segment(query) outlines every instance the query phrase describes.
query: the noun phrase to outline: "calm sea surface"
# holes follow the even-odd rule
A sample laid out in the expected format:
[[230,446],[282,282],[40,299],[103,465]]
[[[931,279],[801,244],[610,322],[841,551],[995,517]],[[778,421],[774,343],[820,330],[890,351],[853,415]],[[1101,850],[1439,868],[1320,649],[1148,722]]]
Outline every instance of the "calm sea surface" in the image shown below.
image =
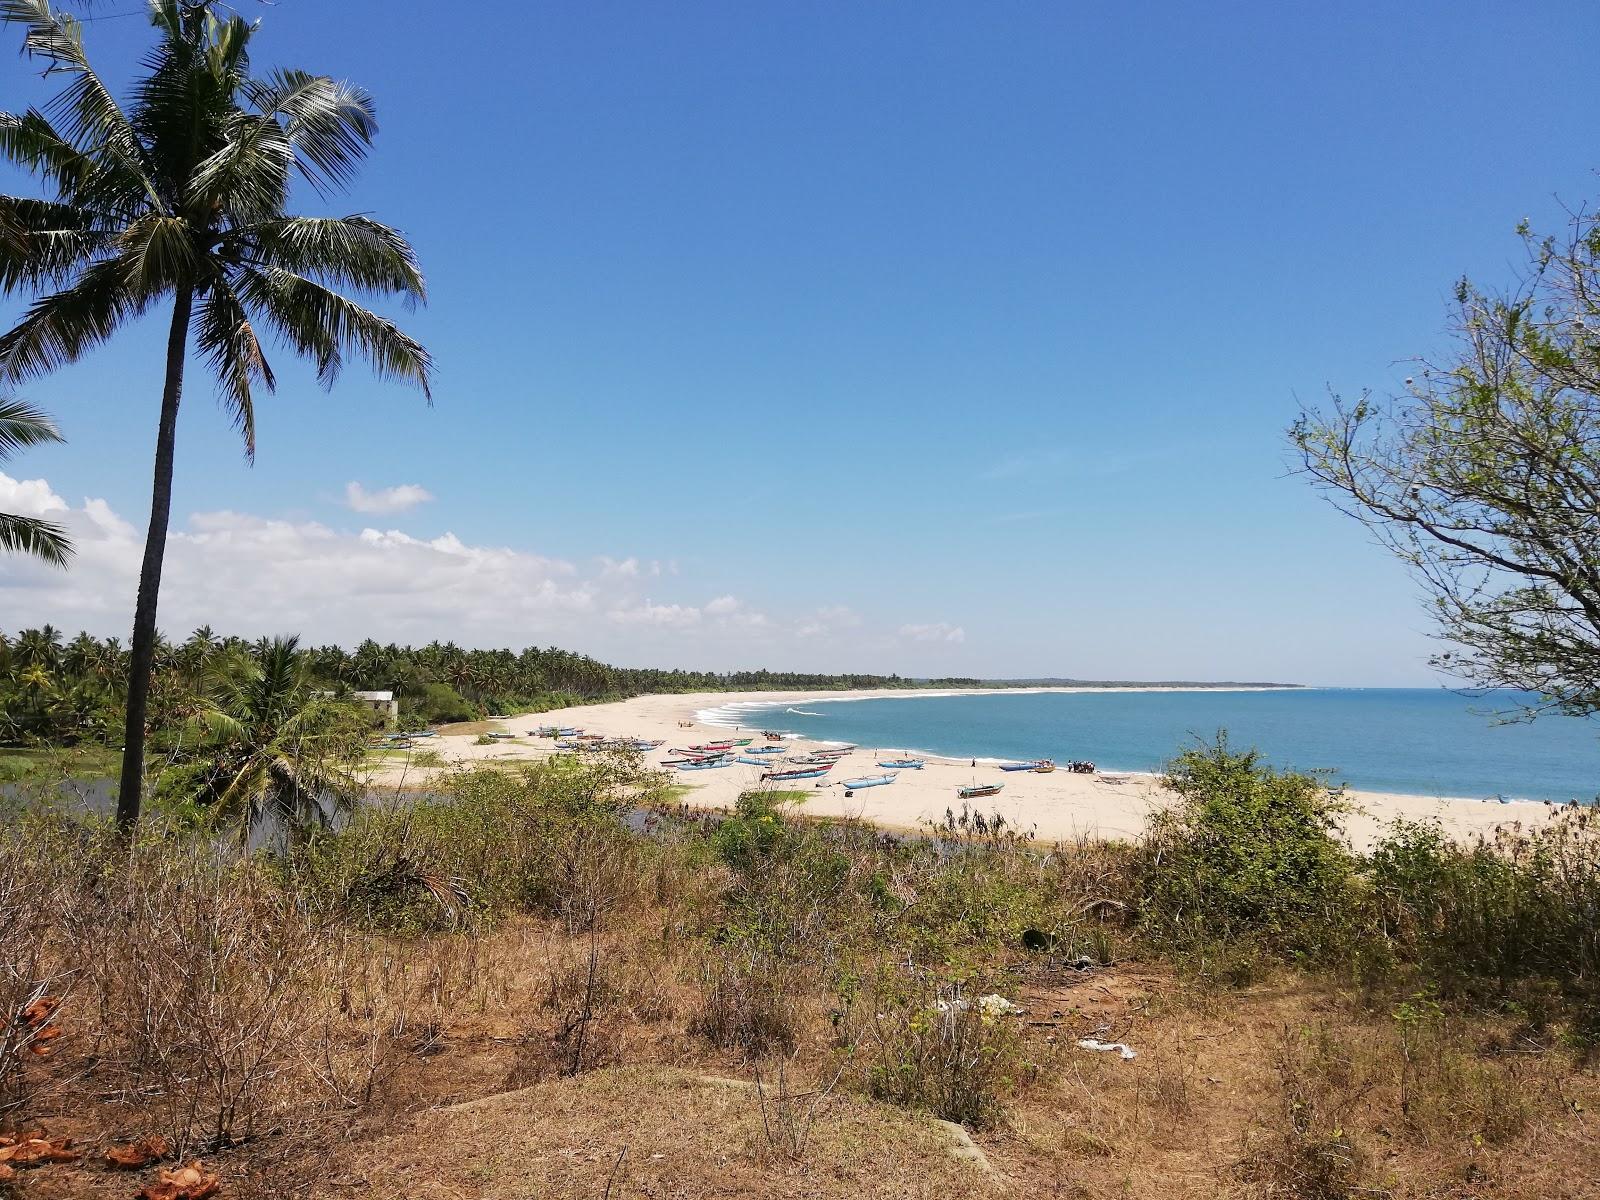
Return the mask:
[[1600,721],[1547,715],[1530,724],[1498,724],[1497,714],[1514,707],[1514,693],[1469,697],[1441,689],[1296,689],[1253,692],[1103,692],[1024,694],[1000,692],[974,696],[915,695],[855,701],[819,700],[805,703],[717,709],[718,723],[789,730],[813,738],[963,757],[1088,759],[1107,770],[1157,771],[1179,750],[1226,730],[1235,748],[1256,747],[1277,767],[1328,771],[1355,789],[1439,796],[1593,801],[1600,790]]

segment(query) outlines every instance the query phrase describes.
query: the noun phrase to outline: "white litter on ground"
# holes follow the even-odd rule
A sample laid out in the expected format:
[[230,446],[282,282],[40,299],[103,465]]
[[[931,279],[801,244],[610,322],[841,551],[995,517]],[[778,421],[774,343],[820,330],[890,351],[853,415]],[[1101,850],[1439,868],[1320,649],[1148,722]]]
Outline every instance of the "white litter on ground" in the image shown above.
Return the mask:
[[1117,1042],[1106,1042],[1091,1037],[1077,1040],[1076,1045],[1087,1050],[1103,1052],[1117,1052],[1123,1060],[1133,1060],[1136,1056],[1136,1052],[1125,1043]]

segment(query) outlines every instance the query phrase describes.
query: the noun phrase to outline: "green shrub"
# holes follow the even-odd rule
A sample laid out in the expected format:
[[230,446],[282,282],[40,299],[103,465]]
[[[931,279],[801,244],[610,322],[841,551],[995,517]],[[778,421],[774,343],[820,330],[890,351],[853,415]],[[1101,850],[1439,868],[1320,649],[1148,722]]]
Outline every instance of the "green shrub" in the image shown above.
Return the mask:
[[1600,844],[1588,811],[1567,812],[1538,833],[1504,835],[1495,841],[1462,846],[1449,840],[1437,824],[1398,822],[1371,853],[1369,865],[1374,897],[1385,934],[1403,960],[1414,964],[1447,996],[1467,997],[1522,1009],[1535,1020],[1547,1019],[1563,999],[1576,1005],[1581,1025],[1600,1033]]
[[304,902],[369,927],[405,931],[455,925],[467,918],[530,910],[560,917],[574,928],[585,928],[636,897],[645,875],[642,865],[652,846],[629,831],[625,815],[631,805],[646,803],[659,781],[630,758],[595,756],[582,759],[559,757],[512,772],[483,768],[462,771],[436,783],[432,794],[359,809],[339,831],[320,834],[286,863]]
[[993,1126],[1001,1116],[1003,1101],[1015,1086],[1022,1065],[1021,1040],[1012,1018],[983,1004],[984,985],[974,983],[902,990],[885,980],[867,1005],[872,1010],[855,1034],[852,1049],[864,1063],[866,1087],[872,1096],[904,1106],[925,1109],[937,1117],[981,1130]]
[[481,710],[461,695],[450,685],[440,682],[425,683],[419,690],[406,693],[401,696],[400,720],[403,728],[471,721],[483,716]]
[[1254,751],[1232,752],[1223,734],[1214,745],[1185,752],[1170,767],[1165,784],[1179,795],[1180,803],[1154,817],[1143,851],[1143,928],[1155,940],[1184,951],[1222,951],[1241,962],[1257,957],[1313,962],[1330,961],[1358,941],[1359,894],[1353,886],[1353,860],[1336,837],[1338,807],[1318,781],[1307,775],[1274,771]]

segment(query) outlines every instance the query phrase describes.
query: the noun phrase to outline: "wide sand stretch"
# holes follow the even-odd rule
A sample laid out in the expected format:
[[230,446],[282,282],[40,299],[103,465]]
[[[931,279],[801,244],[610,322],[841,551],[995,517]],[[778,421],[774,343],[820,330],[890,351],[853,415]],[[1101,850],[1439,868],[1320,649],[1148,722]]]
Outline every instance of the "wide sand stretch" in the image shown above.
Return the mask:
[[[970,803],[986,815],[998,812],[1017,830],[1033,830],[1041,841],[1093,838],[1132,839],[1142,834],[1148,814],[1172,799],[1152,776],[1109,772],[1094,774],[1007,772],[966,759],[927,757],[925,769],[901,771],[892,785],[857,790],[848,799],[839,780],[884,774],[875,761],[896,747],[868,747],[851,752],[825,777],[780,786],[808,792],[802,811],[813,815],[859,818],[887,828],[912,829],[962,807],[956,788],[974,783],[1004,782],[1001,794]],[[540,726],[559,725],[610,736],[666,741],[647,758],[658,763],[673,748],[714,741],[730,732],[729,726],[704,723],[699,715],[743,704],[897,695],[905,692],[768,692],[659,695],[495,720],[492,724],[516,740],[476,746],[476,734],[444,735],[416,743],[418,751],[435,751],[447,762],[536,760],[555,752],[553,739],[530,736]],[[1350,791],[1345,794],[1353,809],[1344,820],[1345,834],[1356,849],[1365,848],[1394,819],[1437,819],[1450,834],[1464,840],[1518,824],[1525,830],[1541,827],[1559,810],[1539,802],[1492,803],[1478,800]],[[683,801],[696,808],[729,809],[741,793],[760,786],[760,767],[736,765],[723,769],[672,773],[689,790]],[[423,786],[427,772],[395,757],[374,769],[374,785]],[[764,717],[757,711],[742,732],[762,744],[759,721],[781,722],[781,713]],[[797,753],[819,744],[801,740],[785,743]]]

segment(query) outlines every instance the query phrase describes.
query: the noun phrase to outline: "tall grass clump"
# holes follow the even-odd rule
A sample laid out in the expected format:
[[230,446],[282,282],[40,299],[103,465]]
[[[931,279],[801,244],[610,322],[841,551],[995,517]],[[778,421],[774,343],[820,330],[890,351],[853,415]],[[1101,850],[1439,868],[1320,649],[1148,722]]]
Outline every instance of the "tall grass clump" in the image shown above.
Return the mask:
[[650,846],[627,827],[628,810],[650,804],[657,796],[661,780],[630,756],[595,756],[583,758],[558,757],[514,771],[485,768],[462,770],[432,785],[428,794],[364,807],[337,831],[318,834],[285,863],[307,904],[339,918],[394,932],[424,932],[521,911],[559,917],[573,930],[583,929],[637,897]]
[[82,993],[81,1011],[91,1006],[98,1076],[121,1095],[149,1098],[177,1152],[224,1149],[277,1123],[280,1114],[302,1104],[301,1057],[315,1024],[314,1007],[324,985],[324,939],[257,861],[220,850],[205,840],[161,837],[155,826],[124,855],[106,855],[92,885],[96,903],[81,907],[67,931]]
[[870,1095],[907,1107],[924,1109],[937,1117],[977,1129],[993,1127],[1001,1118],[1005,1097],[1015,1088],[1022,1065],[1022,1040],[1010,1016],[985,999],[986,985],[976,980],[961,984],[913,982],[885,973],[863,1006],[862,1027],[852,1031],[852,1053],[859,1058]]
[[36,1067],[55,1052],[51,1045],[62,1026],[50,1019],[73,994],[79,981],[70,952],[61,939],[62,924],[83,902],[82,880],[83,846],[75,828],[44,811],[0,822],[0,970],[0,1129],[25,1112],[42,1082]]
[[713,829],[708,840],[711,858],[724,875],[720,904],[704,934],[696,970],[704,1001],[694,1027],[716,1045],[739,1048],[756,1055],[793,1050],[802,1024],[800,992],[838,976],[857,942],[852,933],[860,927],[861,890],[857,876],[861,863],[833,831],[789,819],[771,793],[756,791],[740,796],[733,814]]
[[1569,1006],[1586,1037],[1600,1036],[1600,832],[1589,809],[1566,810],[1537,832],[1508,831],[1465,847],[1450,840],[1436,824],[1398,822],[1371,853],[1369,868],[1382,931],[1403,961],[1414,965],[1441,995],[1514,1009],[1540,1022]]
[[1274,770],[1254,751],[1235,752],[1222,734],[1214,744],[1185,751],[1170,766],[1165,781],[1180,801],[1153,817],[1142,855],[1142,930],[1159,947],[1170,949],[1238,982],[1247,982],[1260,962],[1326,963],[1356,952],[1360,937],[1355,862],[1336,836],[1339,806],[1317,780],[1304,774]]

